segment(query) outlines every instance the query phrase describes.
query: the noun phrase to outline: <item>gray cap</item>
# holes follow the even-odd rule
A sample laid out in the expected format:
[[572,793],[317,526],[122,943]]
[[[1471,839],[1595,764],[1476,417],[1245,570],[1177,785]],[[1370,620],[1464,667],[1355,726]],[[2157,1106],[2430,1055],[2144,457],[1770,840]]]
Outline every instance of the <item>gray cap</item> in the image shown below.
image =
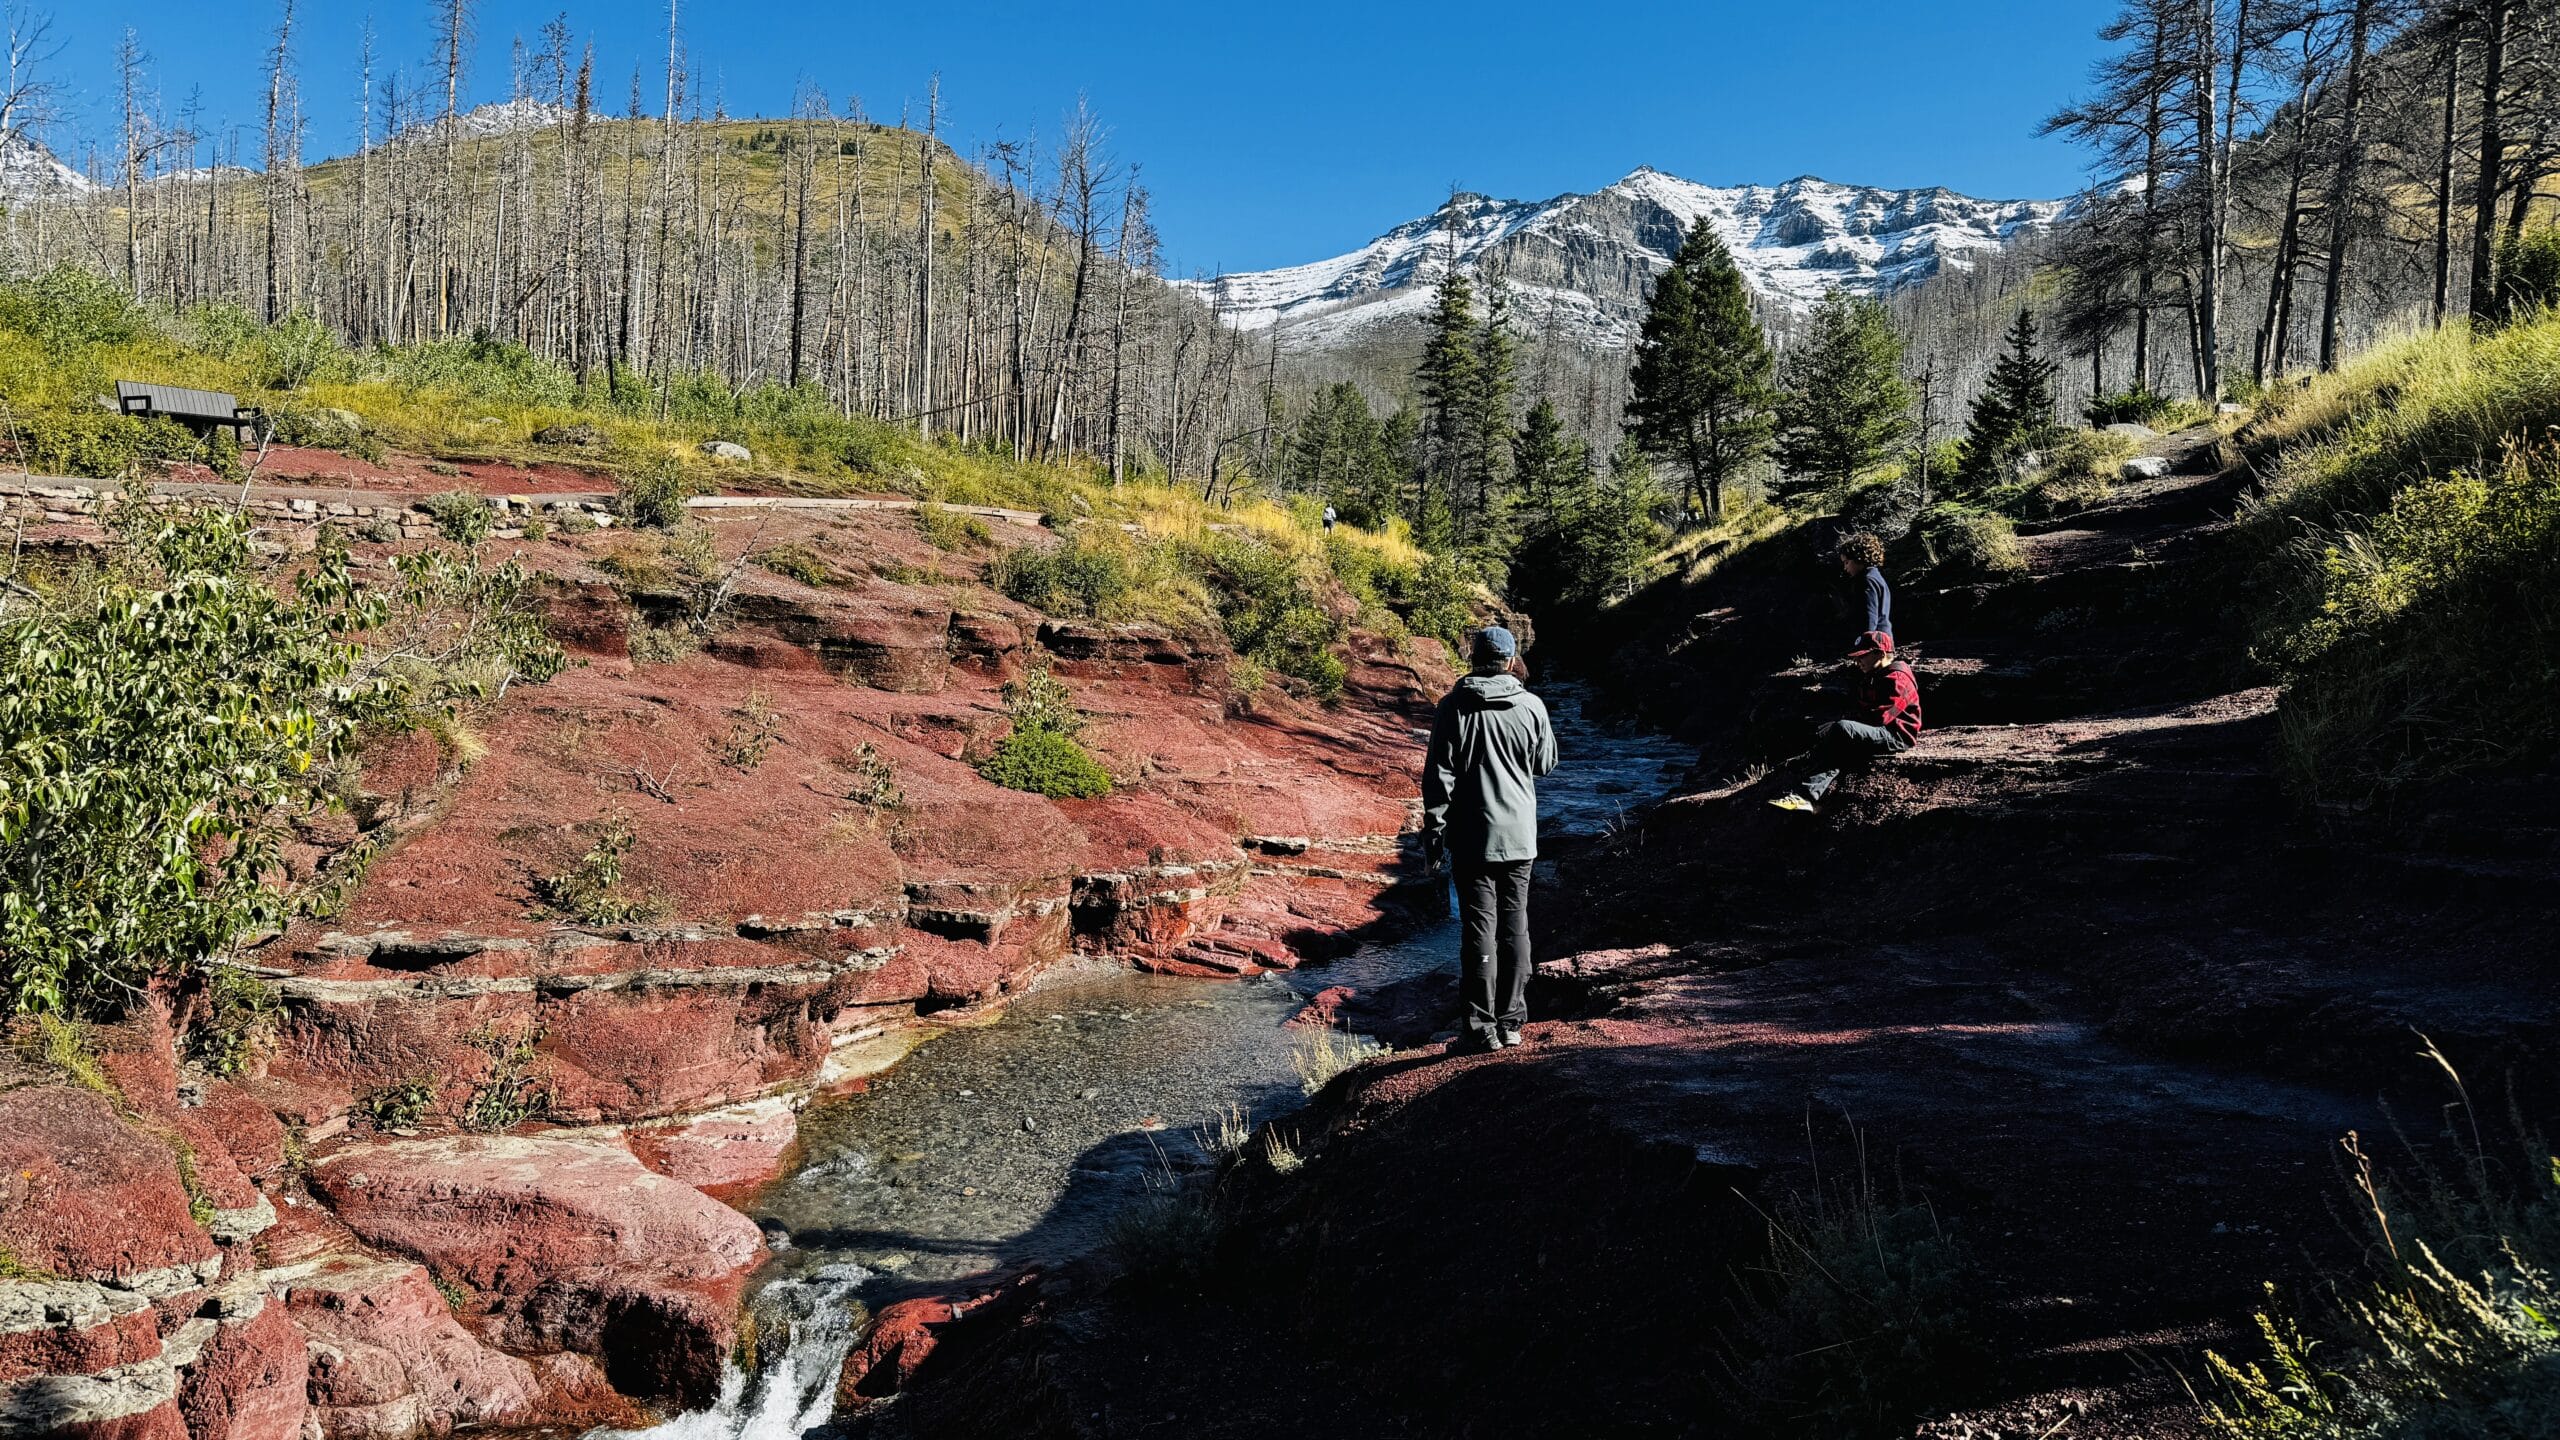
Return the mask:
[[1485,627],[1475,633],[1472,648],[1472,661],[1479,665],[1506,663],[1517,656],[1518,648],[1515,636],[1505,627],[1497,625]]

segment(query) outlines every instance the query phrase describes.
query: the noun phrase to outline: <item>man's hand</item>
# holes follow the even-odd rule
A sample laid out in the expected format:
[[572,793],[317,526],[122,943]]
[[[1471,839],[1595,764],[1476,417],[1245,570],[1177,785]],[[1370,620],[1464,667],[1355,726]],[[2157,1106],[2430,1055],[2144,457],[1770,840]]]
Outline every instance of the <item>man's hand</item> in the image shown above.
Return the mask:
[[1447,843],[1444,835],[1435,832],[1425,834],[1422,838],[1423,855],[1427,869],[1435,873],[1445,870],[1447,866]]

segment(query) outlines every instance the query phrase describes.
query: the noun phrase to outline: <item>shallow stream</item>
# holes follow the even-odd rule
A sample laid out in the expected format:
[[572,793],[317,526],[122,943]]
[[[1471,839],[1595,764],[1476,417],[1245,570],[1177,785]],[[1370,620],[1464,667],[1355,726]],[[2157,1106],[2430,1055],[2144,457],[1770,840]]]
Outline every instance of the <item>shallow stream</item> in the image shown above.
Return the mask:
[[[647,1434],[679,1440],[784,1440],[826,1420],[856,1313],[996,1267],[1081,1254],[1104,1240],[1111,1217],[1167,1176],[1207,1164],[1221,1120],[1256,1125],[1304,1102],[1295,1061],[1308,1033],[1283,1025],[1317,991],[1336,984],[1367,990],[1456,963],[1455,923],[1444,920],[1417,933],[1296,971],[1228,982],[1145,975],[1103,961],[1061,966],[992,1022],[939,1035],[857,1094],[813,1106],[802,1118],[803,1168],[768,1189],[753,1213],[779,1250],[753,1303],[767,1355],[758,1374],[731,1373],[718,1406],[674,1419]],[[1585,716],[1581,693],[1563,685],[1544,689],[1558,732],[1561,768],[1540,784],[1542,832],[1556,837],[1602,833],[1661,796],[1687,768],[1695,752],[1661,736],[1602,727]]]

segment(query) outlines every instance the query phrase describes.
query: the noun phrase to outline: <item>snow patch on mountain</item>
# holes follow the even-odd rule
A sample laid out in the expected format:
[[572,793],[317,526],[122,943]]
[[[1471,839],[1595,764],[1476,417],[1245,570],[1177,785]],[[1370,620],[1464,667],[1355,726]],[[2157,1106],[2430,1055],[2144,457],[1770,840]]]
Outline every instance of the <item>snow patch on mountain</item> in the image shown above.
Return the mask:
[[96,188],[87,177],[58,158],[48,146],[22,131],[0,130],[0,201],[16,203],[84,194]]
[[1184,282],[1238,329],[1280,328],[1318,348],[1413,318],[1427,305],[1427,291],[1452,264],[1472,274],[1501,273],[1524,323],[1591,345],[1618,349],[1632,343],[1649,289],[1694,224],[1704,218],[1724,240],[1754,291],[1777,308],[1802,312],[1832,288],[1878,296],[1911,285],[2052,226],[2068,208],[2065,201],[1985,201],[1940,188],[1894,189],[1843,185],[1805,176],[1776,186],[1709,186],[1644,167],[1600,191],[1529,203],[1459,193],[1431,215],[1402,224],[1349,254],[1298,266]]
[[[572,108],[528,98],[481,105],[455,116],[453,122],[458,137],[466,139],[494,138],[526,130],[546,129],[569,123],[575,118]],[[412,126],[407,133],[433,137],[442,135],[446,122],[439,118]]]

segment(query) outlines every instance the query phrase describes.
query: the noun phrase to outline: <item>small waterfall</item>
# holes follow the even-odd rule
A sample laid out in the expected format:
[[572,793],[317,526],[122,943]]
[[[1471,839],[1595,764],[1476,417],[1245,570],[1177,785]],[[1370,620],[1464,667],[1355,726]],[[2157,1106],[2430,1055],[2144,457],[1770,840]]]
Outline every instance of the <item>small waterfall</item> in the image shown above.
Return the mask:
[[643,1431],[592,1431],[586,1440],[622,1440],[643,1436],[656,1440],[793,1440],[832,1418],[839,1372],[859,1329],[857,1289],[873,1277],[864,1267],[847,1262],[830,1264],[804,1275],[776,1279],[758,1294],[749,1310],[757,1327],[761,1364],[752,1375],[732,1362],[726,1367],[718,1401],[708,1409],[686,1413]]

